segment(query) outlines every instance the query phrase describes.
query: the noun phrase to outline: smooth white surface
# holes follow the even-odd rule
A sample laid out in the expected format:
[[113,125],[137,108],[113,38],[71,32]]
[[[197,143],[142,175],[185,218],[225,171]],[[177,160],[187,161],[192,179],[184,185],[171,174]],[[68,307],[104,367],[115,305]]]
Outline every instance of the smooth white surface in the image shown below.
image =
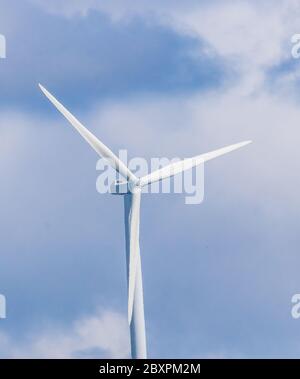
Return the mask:
[[[135,229],[135,234],[136,242],[135,246],[136,250],[135,253],[136,259],[134,259],[135,279],[133,279],[134,287],[133,286],[134,294],[130,296],[132,297],[132,313],[130,317],[130,327],[131,349],[131,355],[133,359],[143,359],[147,358],[146,339],[145,325],[144,312],[143,291],[142,279],[141,262],[139,243],[139,231]],[[132,230],[131,225],[133,219],[132,216],[133,195],[130,193],[124,195],[124,215],[125,225],[126,247],[127,276],[128,290],[129,293],[130,279],[130,259],[132,251],[131,246],[132,240],[130,230]],[[141,194],[138,193],[139,200],[135,202],[135,212],[140,212],[140,198]],[[137,225],[138,229],[139,225]]]
[[192,168],[217,157],[225,154],[240,148],[252,142],[253,141],[247,141],[235,144],[207,153],[190,158],[177,162],[171,164],[153,172],[139,179],[139,183],[141,187],[173,176],[177,174]]
[[136,192],[131,194],[131,208],[129,214],[129,265],[128,288],[128,321],[130,325],[132,316],[134,296],[135,293],[136,275],[137,262],[139,258],[140,253],[139,248],[139,234],[140,212],[141,191],[139,188]]
[[73,126],[80,134],[90,145],[99,155],[107,159],[112,166],[122,175],[128,180],[137,181],[136,177],[116,155],[105,145],[95,136],[78,121],[65,107],[52,95],[40,84],[39,85],[40,88],[45,95],[53,104]]

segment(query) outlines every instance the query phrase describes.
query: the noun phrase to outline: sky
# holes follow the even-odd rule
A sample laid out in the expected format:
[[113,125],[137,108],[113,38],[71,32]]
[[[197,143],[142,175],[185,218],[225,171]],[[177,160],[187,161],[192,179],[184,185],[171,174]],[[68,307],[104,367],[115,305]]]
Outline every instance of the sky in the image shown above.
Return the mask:
[[97,136],[113,150],[127,149],[130,157],[189,157],[244,140],[253,140],[252,145],[205,164],[205,199],[201,205],[186,205],[183,194],[147,194],[143,195],[140,239],[143,271],[148,353],[151,358],[294,358],[300,355],[300,320],[291,317],[291,297],[300,291],[299,266],[300,262],[298,217],[300,210],[298,191],[300,164],[299,146],[300,130],[300,60],[293,59],[291,37],[299,32],[300,10],[297,0],[263,1],[130,0],[52,0],[0,0],[0,33],[6,37],[7,59],[0,59],[0,293],[6,296],[8,318],[0,320],[0,357],[77,358],[95,357],[122,358],[129,356],[129,345],[122,198],[96,192],[96,155],[39,91],[40,82],[52,93]]

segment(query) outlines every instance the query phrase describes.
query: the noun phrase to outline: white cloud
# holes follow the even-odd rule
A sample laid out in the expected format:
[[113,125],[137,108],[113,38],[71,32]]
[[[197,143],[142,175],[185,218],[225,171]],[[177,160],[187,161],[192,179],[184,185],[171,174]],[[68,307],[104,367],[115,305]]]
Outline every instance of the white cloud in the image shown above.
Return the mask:
[[[138,14],[143,15],[149,13],[159,14],[163,10],[167,12],[172,8],[175,7],[175,9],[184,8],[178,4],[174,4],[174,0],[166,0],[162,2],[158,0],[154,0],[150,2],[146,0],[133,0],[129,1],[119,0],[106,1],[92,0],[53,0],[51,3],[44,0],[30,0],[31,2],[40,6],[47,10],[49,12],[63,15],[69,17],[77,15],[86,16],[89,10],[99,10],[108,14],[115,21],[119,21],[127,17]],[[189,1],[187,1],[184,7],[188,6]]]
[[275,3],[267,0],[258,2],[248,1],[227,1],[199,2],[192,0],[184,2],[170,1],[126,1],[114,0],[109,2],[92,0],[86,1],[72,1],[66,0],[62,2],[45,2],[41,0],[33,0],[51,12],[59,13],[70,17],[78,13],[84,16],[93,8],[106,14],[115,22],[130,22],[131,18],[137,15],[143,17],[150,22],[154,20],[174,29],[178,32],[196,37],[207,42],[218,55],[229,62],[242,78],[239,84],[245,93],[250,93],[263,85],[266,70],[276,65],[291,56],[291,44],[290,39],[293,34],[298,32],[299,4],[297,0],[286,0]]
[[0,333],[0,356],[11,358],[87,358],[91,357],[108,358],[128,358],[129,354],[129,347],[128,324],[126,318],[118,313],[109,311],[97,312],[95,315],[87,316],[75,321],[69,328],[53,325],[25,337],[24,341],[16,340],[5,333]]

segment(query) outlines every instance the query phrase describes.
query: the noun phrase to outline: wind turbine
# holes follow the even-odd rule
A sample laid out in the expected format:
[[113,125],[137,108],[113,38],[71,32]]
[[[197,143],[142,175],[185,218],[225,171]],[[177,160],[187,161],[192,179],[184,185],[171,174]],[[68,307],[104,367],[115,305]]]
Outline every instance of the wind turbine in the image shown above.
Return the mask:
[[212,159],[235,150],[252,142],[246,141],[225,147],[211,152],[173,163],[140,178],[136,177],[116,155],[76,119],[62,104],[41,85],[39,84],[40,88],[45,95],[96,152],[101,156],[107,159],[111,166],[120,174],[124,177],[124,181],[117,180],[114,184],[113,194],[124,195],[124,208],[126,247],[127,278],[128,292],[128,320],[130,328],[131,346],[131,356],[136,359],[147,358],[143,294],[141,263],[139,240],[140,207],[142,188],[153,183],[173,176],[184,171],[192,168]]

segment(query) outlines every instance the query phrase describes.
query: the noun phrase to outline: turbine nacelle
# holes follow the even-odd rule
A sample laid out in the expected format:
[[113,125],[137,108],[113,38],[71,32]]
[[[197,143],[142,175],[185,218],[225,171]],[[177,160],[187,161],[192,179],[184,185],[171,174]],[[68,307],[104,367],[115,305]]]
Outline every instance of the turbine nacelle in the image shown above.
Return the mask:
[[119,180],[115,180],[110,187],[110,194],[115,195],[124,195],[130,193],[135,193],[141,191],[141,188],[140,181],[133,181]]
[[127,181],[119,180],[115,180],[110,187],[110,194],[115,195],[124,195],[130,192],[129,189],[129,182]]

